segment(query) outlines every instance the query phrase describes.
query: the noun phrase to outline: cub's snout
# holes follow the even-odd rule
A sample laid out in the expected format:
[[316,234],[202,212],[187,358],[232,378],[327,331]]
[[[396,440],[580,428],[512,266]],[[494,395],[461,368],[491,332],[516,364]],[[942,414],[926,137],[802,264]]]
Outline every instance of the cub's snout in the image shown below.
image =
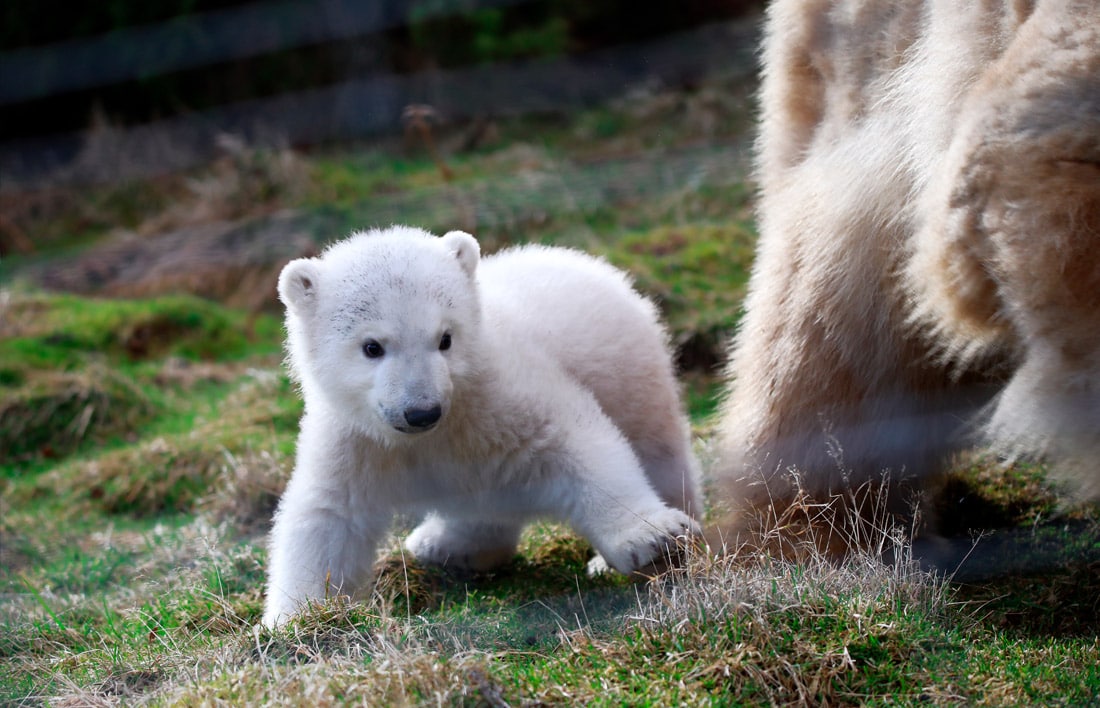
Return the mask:
[[404,419],[409,427],[407,428],[400,427],[397,429],[411,433],[422,432],[430,429],[435,426],[442,417],[442,407],[438,404],[430,407],[414,408],[407,408],[404,413]]

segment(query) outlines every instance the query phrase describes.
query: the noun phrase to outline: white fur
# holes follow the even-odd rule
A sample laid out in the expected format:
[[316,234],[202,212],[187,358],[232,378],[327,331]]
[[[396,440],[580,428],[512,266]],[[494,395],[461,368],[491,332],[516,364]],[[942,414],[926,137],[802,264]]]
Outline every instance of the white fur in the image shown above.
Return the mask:
[[885,467],[921,486],[941,469],[947,452],[973,442],[975,429],[1001,451],[1047,456],[1087,494],[1100,495],[1100,140],[1100,4],[1089,0],[1017,0],[1013,2],[952,2],[945,0],[775,0],[768,10],[758,161],[760,241],[742,323],[730,355],[729,389],[721,421],[718,472],[725,501],[750,513],[792,495],[790,468],[797,468],[803,489],[818,497],[880,477]]
[[[285,622],[303,603],[337,593],[361,596],[370,586],[375,553],[396,512],[424,515],[405,543],[420,560],[482,570],[512,558],[522,525],[541,516],[566,521],[587,538],[611,567],[627,573],[655,560],[672,538],[697,532],[698,476],[664,331],[652,305],[634,292],[625,276],[606,263],[574,251],[533,246],[509,250],[479,262],[478,244],[470,235],[454,231],[439,239],[415,228],[397,227],[353,235],[314,258],[288,263],[279,280],[279,294],[286,305],[289,360],[305,399],[295,472],[281,500],[272,530],[265,624]],[[411,426],[405,412],[436,409],[441,417],[431,428]],[[363,353],[365,341],[376,342],[385,353],[372,359]]]

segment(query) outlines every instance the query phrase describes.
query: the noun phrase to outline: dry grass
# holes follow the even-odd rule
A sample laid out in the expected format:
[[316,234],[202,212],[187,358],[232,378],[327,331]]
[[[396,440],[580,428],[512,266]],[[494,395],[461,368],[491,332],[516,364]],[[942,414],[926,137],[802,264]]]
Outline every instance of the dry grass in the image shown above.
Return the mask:
[[238,136],[223,133],[216,139],[220,155],[195,176],[184,179],[185,195],[175,200],[163,211],[149,216],[138,225],[137,232],[145,236],[156,235],[199,224],[235,220],[271,213],[286,205],[299,202],[310,187],[311,177],[309,164],[282,141],[272,141],[272,146],[262,147],[250,145]]
[[[33,268],[22,276],[52,289],[127,297],[147,297],[170,293],[193,293],[254,310],[274,303],[274,278],[288,258],[308,254],[314,246],[299,224],[288,226],[280,212],[301,202],[312,184],[311,166],[281,140],[269,139],[264,146],[249,144],[237,135],[222,134],[215,137],[216,149],[210,159],[200,160],[196,146],[174,144],[162,133],[122,130],[98,114],[75,161],[45,183],[31,186],[9,185],[0,192],[0,256],[71,247],[74,234],[107,234],[110,247],[77,254],[68,264],[55,262],[38,273]],[[179,167],[154,175],[143,174],[142,166],[152,163]],[[264,235],[263,220],[272,221]],[[241,241],[255,241],[251,250]],[[249,230],[241,222],[256,222]]]
[[210,493],[199,501],[198,508],[220,522],[227,522],[249,534],[268,530],[279,498],[289,478],[291,462],[279,453],[264,449],[248,448],[239,453],[223,450],[224,461],[219,474],[210,486]]
[[[199,705],[225,702],[276,705],[542,704],[633,703],[643,699],[662,704],[739,700],[785,705],[858,702],[860,667],[866,664],[868,643],[889,646],[907,633],[905,612],[923,620],[946,613],[950,597],[944,585],[906,563],[887,567],[870,557],[842,566],[824,560],[804,565],[779,563],[761,556],[716,558],[689,550],[686,569],[643,585],[620,585],[607,607],[578,595],[579,613],[567,617],[550,603],[543,606],[557,626],[534,647],[491,639],[494,615],[467,604],[455,608],[466,620],[395,612],[394,585],[385,585],[368,603],[356,605],[337,598],[313,607],[286,629],[272,633],[251,625],[255,618],[240,615],[240,599],[211,597],[217,616],[197,622],[191,636],[167,630],[156,639],[169,649],[153,661],[120,661],[93,682],[62,681],[50,701],[68,705],[83,702]],[[206,551],[187,565],[192,568],[159,590],[173,592],[202,583],[211,566],[242,564],[216,549],[224,543],[225,528],[198,524],[182,529],[180,542],[165,544],[154,567],[183,560],[172,552],[200,540]],[[471,644],[466,621],[483,621],[481,644]]]
[[101,439],[125,434],[137,428],[153,414],[155,407],[145,392],[125,376],[102,364],[94,364],[82,370],[67,372],[37,372],[0,398],[0,464],[12,463],[38,456],[49,458],[64,457],[90,438]]
[[[300,406],[286,379],[271,372],[278,355],[257,346],[245,363],[221,364],[258,344],[222,338],[244,326],[200,308],[193,356],[157,344],[180,334],[156,318],[78,313],[74,327],[57,318],[48,298],[16,298],[20,306],[0,311],[0,342],[27,337],[25,370],[0,361],[0,394],[26,387],[43,349],[57,330],[80,341],[38,368],[85,372],[77,350],[111,350],[105,366],[137,375],[158,399],[158,414],[115,440],[93,437],[66,459],[4,465],[0,479],[0,701],[16,705],[642,705],[1087,704],[1100,694],[1099,528],[1094,516],[1063,516],[1031,475],[975,468],[945,511],[962,518],[982,508],[1022,538],[1002,549],[1005,556],[1056,559],[1026,572],[996,562],[982,580],[962,586],[918,567],[899,527],[875,515],[876,494],[865,495],[872,523],[853,525],[823,504],[798,503],[760,526],[765,543],[746,547],[718,537],[710,550],[728,546],[724,555],[685,548],[683,569],[646,582],[584,576],[589,544],[561,527],[537,526],[525,533],[517,559],[493,573],[463,576],[417,565],[402,554],[396,537],[382,555],[374,597],[355,605],[334,597],[277,633],[258,628],[265,569],[264,528],[288,473]],[[310,160],[317,208],[355,225],[385,221],[451,222],[473,213],[479,234],[500,245],[522,236],[616,250],[650,291],[695,317],[681,326],[719,339],[736,304],[749,259],[748,189],[735,162],[745,108],[733,91],[707,89],[686,97],[654,87],[587,115],[552,141],[526,135],[527,147],[476,155],[448,155],[455,179],[444,186],[434,167],[372,153],[362,159]],[[125,229],[116,260],[87,259],[82,278],[110,275],[119,263],[139,263],[173,286],[233,298],[232,283],[267,295],[275,262],[306,243],[297,222],[270,211],[298,198],[299,157],[229,147],[213,167],[84,195],[56,191],[22,213],[55,237]],[[853,534],[870,552],[834,557],[822,551]],[[186,259],[131,259],[156,242]],[[223,244],[235,244],[251,271],[233,270]],[[792,553],[761,553],[780,534]],[[0,189],[0,204],[32,204]],[[110,131],[101,134],[98,155],[110,155]],[[259,215],[262,222],[226,225],[222,220]],[[137,294],[156,282],[127,281]],[[80,310],[76,297],[57,310]],[[171,276],[173,262],[192,271]],[[174,228],[176,240],[153,235]]]

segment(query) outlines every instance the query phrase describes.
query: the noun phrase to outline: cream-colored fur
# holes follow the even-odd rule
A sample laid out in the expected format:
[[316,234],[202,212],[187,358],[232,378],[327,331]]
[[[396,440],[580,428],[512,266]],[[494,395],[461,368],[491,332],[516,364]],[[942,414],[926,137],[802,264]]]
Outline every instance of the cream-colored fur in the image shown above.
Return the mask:
[[795,468],[803,489],[816,499],[889,474],[920,489],[936,476],[949,452],[980,438],[1006,453],[1045,456],[1086,495],[1100,495],[1100,4],[1091,0],[1013,0],[969,2],[941,0],[776,0],[768,10],[758,158],[760,240],[742,324],[732,346],[718,444],[719,499],[732,507],[726,530],[743,528],[754,513],[793,498]]
[[397,513],[423,517],[405,545],[420,561],[476,569],[490,568],[513,557],[522,527],[533,518],[548,517],[569,523],[601,553],[591,567],[631,572],[660,558],[676,537],[696,533],[698,466],[693,456],[665,332],[651,303],[634,292],[626,276],[605,262],[571,250],[529,246],[482,258],[475,238],[459,231],[437,238],[416,228],[397,227],[358,234],[327,249],[320,257],[292,261],[281,273],[278,293],[287,307],[288,353],[305,401],[294,473],[279,504],[271,537],[265,625],[282,623],[307,602],[338,593],[360,596],[370,591],[375,551]]

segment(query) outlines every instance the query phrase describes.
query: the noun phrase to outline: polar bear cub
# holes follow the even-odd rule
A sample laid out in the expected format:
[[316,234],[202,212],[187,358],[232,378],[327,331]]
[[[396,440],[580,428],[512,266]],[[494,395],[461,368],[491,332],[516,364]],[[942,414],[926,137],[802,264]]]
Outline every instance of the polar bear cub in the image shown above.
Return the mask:
[[420,561],[483,570],[511,559],[524,524],[541,516],[568,522],[601,554],[591,564],[629,573],[658,559],[676,539],[698,533],[698,464],[694,458],[665,333],[652,304],[634,292],[626,276],[603,261],[572,250],[536,246],[516,247],[482,260],[476,239],[457,230],[440,238],[410,227],[361,232],[326,249],[320,257],[294,260],[282,271],[277,288],[286,307],[289,365],[305,400],[295,469],[274,518],[264,624],[285,622],[305,602],[339,593],[360,596],[370,588],[375,552],[398,512],[423,517],[405,544]]

